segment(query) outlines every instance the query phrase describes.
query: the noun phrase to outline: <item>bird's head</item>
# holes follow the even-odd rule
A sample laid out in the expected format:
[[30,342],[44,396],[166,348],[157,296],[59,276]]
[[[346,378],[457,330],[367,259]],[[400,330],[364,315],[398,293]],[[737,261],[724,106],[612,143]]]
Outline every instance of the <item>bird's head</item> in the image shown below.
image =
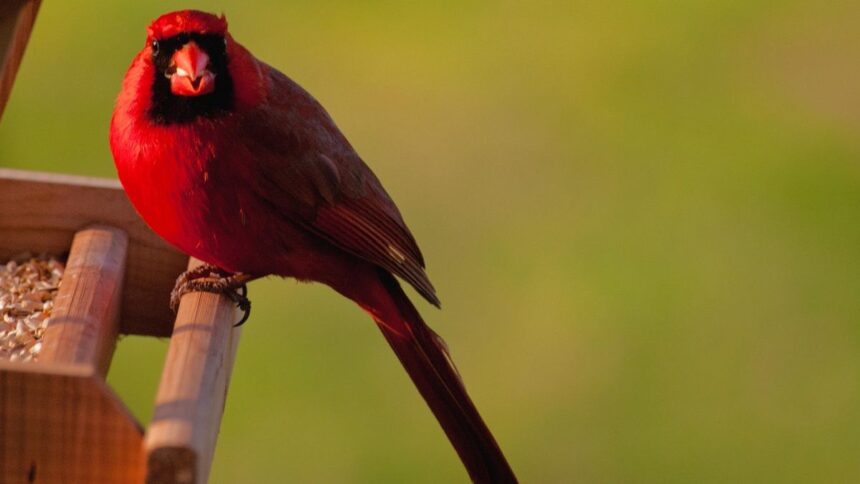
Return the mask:
[[227,23],[225,18],[198,11],[179,11],[161,16],[149,26],[147,39],[157,73],[168,81],[170,93],[176,96],[200,96],[210,94],[215,91],[220,76],[222,80],[228,75],[226,47]]
[[226,17],[193,10],[183,10],[162,15],[151,23],[147,29],[147,41],[140,58],[148,75],[144,76],[151,85],[148,114],[156,123],[169,124],[189,122],[201,116],[212,117],[232,111],[239,103],[252,101],[260,96],[261,85],[259,69],[254,58],[240,45],[233,40],[228,31]]

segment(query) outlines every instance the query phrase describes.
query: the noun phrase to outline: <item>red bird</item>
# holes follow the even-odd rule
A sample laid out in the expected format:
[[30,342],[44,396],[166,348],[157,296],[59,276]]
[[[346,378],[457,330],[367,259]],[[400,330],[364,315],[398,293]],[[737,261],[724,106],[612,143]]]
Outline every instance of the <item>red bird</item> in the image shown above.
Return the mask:
[[441,304],[424,270],[424,258],[393,201],[323,108],[311,95],[282,73],[255,58],[228,33],[226,18],[189,10],[162,15],[148,27],[146,45],[134,59],[124,79],[111,122],[110,144],[120,179],[132,203],[152,229],[181,250],[209,264],[201,270],[181,275],[172,301],[191,289],[223,292],[243,304],[248,301],[236,291],[251,279],[274,275],[324,283],[368,311],[440,423],[474,482],[516,482],[515,476],[495,440],[470,399],[448,355],[443,341],[426,325],[397,282],[396,276],[411,284],[430,304]]

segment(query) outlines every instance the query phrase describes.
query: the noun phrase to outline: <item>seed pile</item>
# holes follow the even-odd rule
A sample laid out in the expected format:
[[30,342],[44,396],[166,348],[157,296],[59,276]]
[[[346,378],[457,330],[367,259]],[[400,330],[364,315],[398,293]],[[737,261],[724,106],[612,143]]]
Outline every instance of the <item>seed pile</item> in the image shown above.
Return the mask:
[[0,266],[0,315],[2,319],[0,326],[0,358],[12,361],[31,361],[36,359],[42,346],[41,338],[49,322],[53,308],[53,304],[65,266],[57,259],[45,255],[34,257],[28,254],[23,254]]

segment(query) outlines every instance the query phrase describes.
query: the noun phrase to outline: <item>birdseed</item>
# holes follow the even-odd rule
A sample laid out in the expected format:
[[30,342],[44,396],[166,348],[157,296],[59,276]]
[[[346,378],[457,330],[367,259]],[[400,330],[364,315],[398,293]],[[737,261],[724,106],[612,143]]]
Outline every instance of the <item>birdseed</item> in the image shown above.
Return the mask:
[[5,264],[0,264],[0,318],[0,358],[12,361],[35,361],[42,347],[42,337],[51,317],[54,302],[64,270],[64,264],[54,257],[43,255],[35,257],[28,253],[17,256]]

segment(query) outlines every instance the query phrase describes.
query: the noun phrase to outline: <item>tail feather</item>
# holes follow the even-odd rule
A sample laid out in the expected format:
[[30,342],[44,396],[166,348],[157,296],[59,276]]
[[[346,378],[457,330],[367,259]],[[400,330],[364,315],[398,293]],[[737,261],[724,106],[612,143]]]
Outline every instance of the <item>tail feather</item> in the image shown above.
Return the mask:
[[358,301],[373,316],[383,334],[442,427],[464,464],[473,482],[482,483],[516,483],[516,478],[494,438],[469,397],[442,339],[426,325],[394,277],[385,271],[379,271],[379,289],[373,301]]

